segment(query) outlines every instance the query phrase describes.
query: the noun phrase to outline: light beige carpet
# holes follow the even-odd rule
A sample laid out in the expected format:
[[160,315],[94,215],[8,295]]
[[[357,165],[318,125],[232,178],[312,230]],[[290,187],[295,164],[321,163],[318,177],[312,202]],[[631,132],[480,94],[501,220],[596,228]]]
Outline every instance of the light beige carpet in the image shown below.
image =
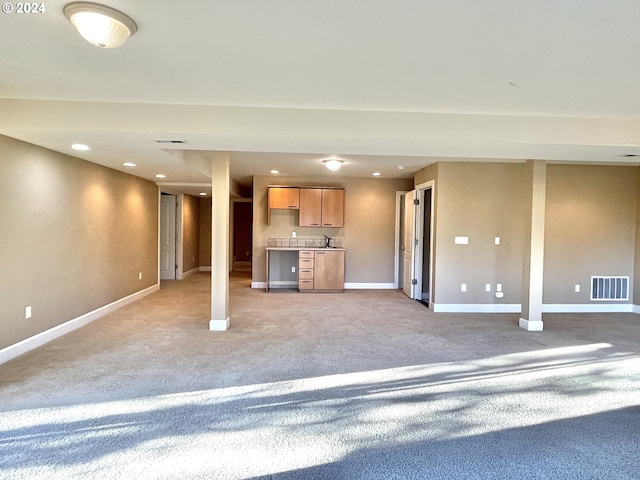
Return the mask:
[[0,478],[441,478],[638,478],[640,414],[640,317],[631,314],[546,315],[544,332],[532,333],[517,328],[518,315],[479,315],[435,314],[397,291],[348,291],[343,294],[305,294],[252,290],[246,273],[232,276],[230,304],[231,328],[226,332],[209,332],[209,275],[200,273],[180,282],[164,282],[161,291],[0,367]]

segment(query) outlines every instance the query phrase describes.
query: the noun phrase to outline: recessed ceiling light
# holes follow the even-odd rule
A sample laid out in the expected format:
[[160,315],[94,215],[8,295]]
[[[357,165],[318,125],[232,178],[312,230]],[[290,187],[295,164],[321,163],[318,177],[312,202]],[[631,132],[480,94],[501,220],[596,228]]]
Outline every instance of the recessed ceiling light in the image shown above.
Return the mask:
[[202,192],[198,195],[203,196],[207,196],[207,193],[203,192]]
[[397,168],[399,170],[404,170],[405,167],[402,165],[398,165]]
[[122,166],[129,167],[136,167],[136,164],[131,162],[126,162],[122,164],[124,165]]
[[155,177],[161,179],[166,178],[166,175],[162,174],[156,174]]
[[86,151],[90,150],[90,147],[84,144],[73,144],[72,143],[71,148],[78,151]]
[[373,172],[372,175],[376,177],[382,176],[381,175],[381,173],[379,172]]
[[279,170],[274,169],[269,172],[272,174],[276,174],[280,173]]

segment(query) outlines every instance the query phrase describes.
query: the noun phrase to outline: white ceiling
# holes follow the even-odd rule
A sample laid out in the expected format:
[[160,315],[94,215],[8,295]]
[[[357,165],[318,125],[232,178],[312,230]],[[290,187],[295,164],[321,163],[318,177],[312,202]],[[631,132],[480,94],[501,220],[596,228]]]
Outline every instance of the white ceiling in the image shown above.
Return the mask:
[[[138,25],[138,31],[119,49],[102,50],[85,42],[62,13],[65,1],[46,0],[44,14],[0,14],[0,133],[121,170],[126,160],[139,165],[130,172],[152,180],[155,173],[166,173],[168,183],[193,183],[192,194],[210,179],[184,159],[196,151],[207,160],[210,151],[230,151],[232,176],[242,182],[277,167],[283,175],[334,175],[322,166],[321,159],[333,153],[346,160],[338,175],[363,177],[380,170],[384,177],[412,177],[416,170],[435,161],[482,160],[521,161],[525,159],[638,164],[640,159],[624,155],[640,154],[640,34],[640,3],[636,0],[482,0],[319,0],[191,0],[187,2],[160,0],[108,0],[108,5],[128,13]],[[76,154],[68,147],[77,141],[91,146],[90,152]],[[184,145],[157,144],[158,139],[186,140]]]

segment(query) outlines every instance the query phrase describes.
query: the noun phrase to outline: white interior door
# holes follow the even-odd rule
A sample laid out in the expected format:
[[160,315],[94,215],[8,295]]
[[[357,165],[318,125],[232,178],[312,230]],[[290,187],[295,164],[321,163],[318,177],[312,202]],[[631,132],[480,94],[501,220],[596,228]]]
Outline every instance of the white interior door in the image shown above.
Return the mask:
[[415,246],[417,238],[416,229],[416,207],[414,202],[417,198],[417,192],[413,190],[405,194],[404,223],[403,246],[404,250],[403,273],[403,292],[410,298],[416,298],[416,285],[414,280],[416,279],[416,250]]
[[160,279],[176,279],[176,221],[177,199],[174,195],[161,195],[160,222]]

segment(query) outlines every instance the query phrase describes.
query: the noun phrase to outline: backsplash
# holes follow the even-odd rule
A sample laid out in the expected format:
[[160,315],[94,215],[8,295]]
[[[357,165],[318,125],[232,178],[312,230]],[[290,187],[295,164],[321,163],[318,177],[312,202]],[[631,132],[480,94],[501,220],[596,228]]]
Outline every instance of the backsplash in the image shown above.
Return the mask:
[[[326,237],[320,237],[318,238],[268,238],[268,247],[313,247],[317,248],[324,247],[326,242]],[[343,240],[340,238],[331,238],[330,243],[330,247],[341,248],[343,247]]]

